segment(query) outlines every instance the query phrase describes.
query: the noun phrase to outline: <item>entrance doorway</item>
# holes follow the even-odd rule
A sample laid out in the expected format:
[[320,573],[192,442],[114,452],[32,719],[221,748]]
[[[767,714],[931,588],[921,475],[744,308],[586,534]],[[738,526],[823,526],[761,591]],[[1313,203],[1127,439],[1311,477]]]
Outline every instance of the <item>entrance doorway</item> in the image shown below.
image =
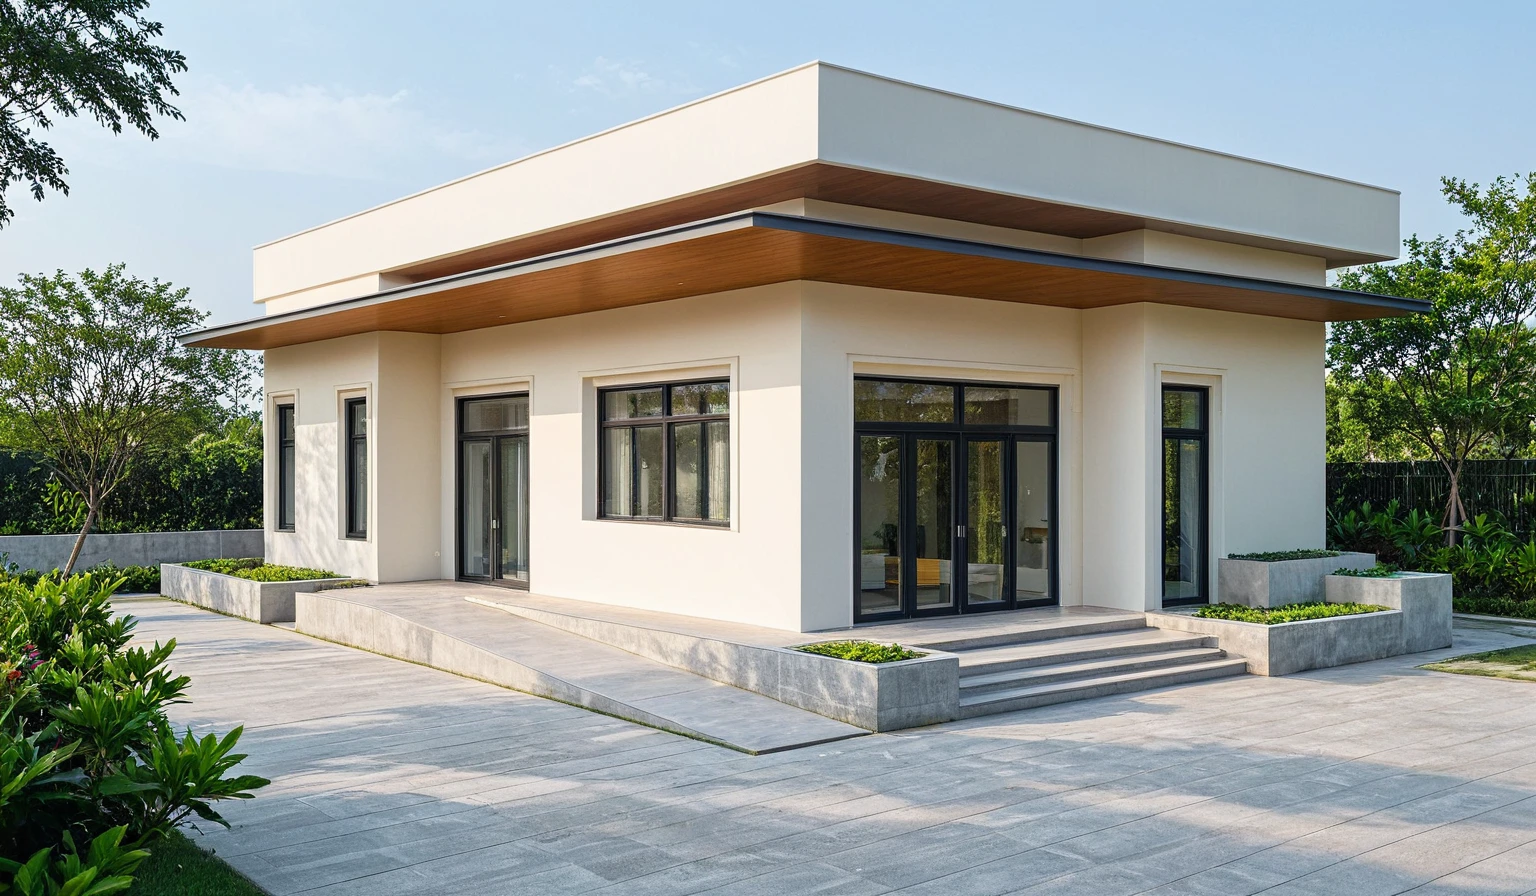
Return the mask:
[[457,410],[457,578],[527,589],[529,580],[529,475],[528,394],[518,394],[459,399]]
[[1056,389],[1047,387],[858,378],[855,382],[855,620],[865,621],[1050,605],[1057,603],[1056,546]]

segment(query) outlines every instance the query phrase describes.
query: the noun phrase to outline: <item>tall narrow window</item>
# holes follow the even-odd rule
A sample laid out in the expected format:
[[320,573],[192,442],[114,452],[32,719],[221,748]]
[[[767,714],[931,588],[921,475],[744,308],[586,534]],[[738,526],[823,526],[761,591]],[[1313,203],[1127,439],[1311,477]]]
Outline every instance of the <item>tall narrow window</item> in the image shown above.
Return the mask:
[[1163,457],[1163,604],[1170,605],[1207,602],[1208,558],[1208,390],[1202,387],[1168,385],[1162,391]]
[[729,390],[726,382],[688,382],[600,391],[600,508],[603,518],[672,521],[705,525],[726,525],[729,520]]
[[295,531],[295,407],[291,404],[276,405],[277,425],[277,499],[276,528],[281,531]]
[[346,537],[360,539],[367,537],[368,504],[368,477],[367,410],[366,398],[346,399],[344,405],[346,450],[345,461],[345,497]]

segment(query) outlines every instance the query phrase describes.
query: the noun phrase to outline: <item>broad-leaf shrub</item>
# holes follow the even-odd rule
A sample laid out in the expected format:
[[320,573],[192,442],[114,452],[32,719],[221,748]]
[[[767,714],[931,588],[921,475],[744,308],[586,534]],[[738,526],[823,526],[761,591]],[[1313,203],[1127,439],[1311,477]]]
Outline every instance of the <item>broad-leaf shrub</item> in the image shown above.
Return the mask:
[[234,751],[242,729],[220,736],[176,735],[165,710],[183,699],[190,681],[167,668],[176,643],[130,646],[136,622],[130,616],[113,613],[109,599],[122,580],[79,575],[63,580],[49,576],[32,584],[0,576],[0,823],[0,894],[105,894],[127,888],[135,867],[174,826],[194,818],[225,824],[214,806],[220,800],[250,798],[267,780],[231,772],[245,756]]
[[1329,514],[1329,547],[1336,549],[1375,552],[1379,561],[1412,571],[1450,573],[1453,584],[1456,611],[1536,619],[1536,540],[1520,542],[1498,518],[1482,513],[1461,524],[1455,544],[1447,545],[1444,531],[1427,515],[1417,510],[1405,512],[1395,500],[1378,509],[1368,503],[1347,512],[1337,508]]
[[262,558],[224,558],[188,562],[182,565],[195,569],[219,573],[261,582],[279,582],[309,580],[338,577],[336,573],[323,570],[266,563]]

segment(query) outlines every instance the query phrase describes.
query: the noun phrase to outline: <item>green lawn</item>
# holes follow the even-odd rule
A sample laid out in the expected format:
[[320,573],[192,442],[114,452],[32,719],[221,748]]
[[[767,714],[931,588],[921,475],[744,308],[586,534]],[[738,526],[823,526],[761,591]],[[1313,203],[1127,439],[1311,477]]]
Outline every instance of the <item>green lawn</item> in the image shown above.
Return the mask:
[[1421,668],[1452,673],[1532,681],[1536,681],[1536,643],[1457,657],[1426,665]]
[[170,838],[150,846],[151,856],[136,870],[134,883],[126,892],[128,896],[264,896],[264,892],[220,859],[198,847],[180,833],[173,833]]

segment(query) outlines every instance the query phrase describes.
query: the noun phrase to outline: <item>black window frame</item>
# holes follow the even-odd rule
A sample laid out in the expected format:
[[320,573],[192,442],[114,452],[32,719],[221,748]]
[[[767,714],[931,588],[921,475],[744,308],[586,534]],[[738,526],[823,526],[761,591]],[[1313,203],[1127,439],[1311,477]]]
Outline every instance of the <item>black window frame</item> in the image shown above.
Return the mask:
[[[701,426],[699,492],[704,518],[676,517],[676,497],[673,487],[673,454],[676,425],[722,423],[727,427],[727,476],[729,493],[731,429],[730,420],[730,382],[728,378],[709,377],[628,384],[601,388],[597,391],[598,424],[598,480],[596,494],[598,519],[619,522],[656,523],[717,529],[730,528],[731,512],[728,496],[723,519],[710,519],[708,426]],[[662,516],[610,515],[606,506],[607,485],[610,474],[606,445],[606,432],[615,429],[636,429],[659,426],[662,432],[661,486],[662,492]],[[717,384],[727,389],[727,408],[724,414],[673,414],[672,395],[674,387]],[[662,397],[662,414],[610,420],[607,415],[606,395],[651,389],[659,389]],[[639,478],[639,452],[633,448],[638,444],[631,434],[630,509],[635,510],[640,499]]]
[[[344,467],[344,480],[345,538],[355,540],[366,540],[368,536],[367,505],[364,509],[363,520],[356,519],[356,508],[355,491],[358,486],[353,467],[355,455],[354,447],[358,441],[362,443],[365,458],[368,448],[368,434],[365,428],[362,433],[355,432],[353,408],[361,405],[365,421],[368,413],[367,396],[346,398],[343,403],[343,412],[345,436]],[[364,479],[361,485],[366,495],[369,471],[365,462],[363,473]]]
[[[296,496],[296,406],[293,401],[275,403],[277,468],[274,531],[296,532],[296,511],[288,496],[290,491]],[[291,490],[285,487],[286,481],[293,481],[295,487]]]
[[[1160,520],[1159,557],[1159,584],[1161,605],[1166,607],[1209,604],[1210,600],[1210,442],[1211,390],[1209,386],[1180,383],[1162,383],[1157,410],[1162,429],[1158,447],[1162,470],[1159,485]],[[1193,597],[1169,598],[1167,594],[1167,569],[1166,565],[1168,522],[1166,493],[1167,483],[1167,443],[1170,439],[1198,441],[1200,445],[1199,500],[1201,509],[1200,530],[1198,534],[1200,558],[1198,577],[1199,593]],[[1198,395],[1200,399],[1200,418],[1198,428],[1171,427],[1164,417],[1168,392],[1180,392]]]

